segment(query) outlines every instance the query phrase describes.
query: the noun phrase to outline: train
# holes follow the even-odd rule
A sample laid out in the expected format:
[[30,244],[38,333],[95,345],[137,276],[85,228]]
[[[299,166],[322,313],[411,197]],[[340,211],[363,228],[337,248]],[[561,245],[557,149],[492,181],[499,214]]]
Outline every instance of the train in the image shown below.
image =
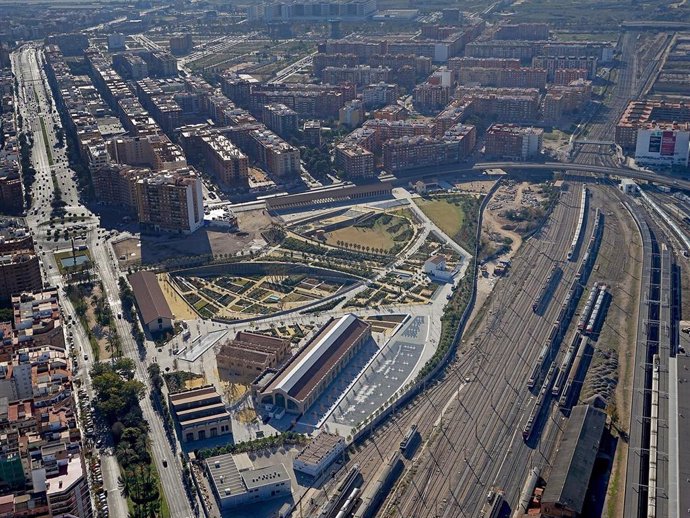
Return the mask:
[[501,515],[504,502],[504,497],[503,492],[492,489],[487,495],[487,501],[484,505],[480,513],[480,518],[497,518]]
[[412,424],[408,430],[400,443],[400,452],[404,455],[409,455],[413,452],[417,442],[418,435],[417,428],[417,424]]
[[356,487],[351,491],[348,497],[340,508],[339,512],[336,514],[335,518],[346,518],[350,514],[356,503],[360,492],[361,492],[360,488]]
[[583,185],[581,194],[580,211],[576,231],[566,258],[571,261],[576,259],[576,252],[580,241],[584,226],[587,207],[587,188]]
[[563,358],[557,375],[553,385],[552,394],[554,397],[558,397],[564,384],[567,380],[567,378],[578,348],[580,337],[576,332]]
[[595,283],[589,295],[585,305],[578,321],[577,327],[579,331],[583,331],[586,327],[592,312],[594,308],[599,291],[599,287],[598,283]]
[[579,375],[580,367],[584,356],[587,351],[589,342],[587,337],[577,334],[577,338],[576,353],[568,376],[563,389],[559,402],[559,406],[561,409],[565,409],[569,408],[570,402],[574,388],[576,383],[576,379]]
[[542,348],[539,356],[527,383],[528,389],[533,389],[540,377],[544,363],[551,346],[551,342],[547,340],[547,341]]
[[538,481],[539,481],[540,469],[539,467],[532,467],[530,470],[522,490],[517,508],[512,518],[519,518],[526,514],[528,510],[530,501]]
[[541,389],[524,428],[522,433],[524,441],[528,441],[534,430],[535,425],[538,421],[545,402],[550,392],[553,381],[557,374],[557,368],[555,364],[552,364],[548,372]]
[[607,294],[607,287],[603,286],[600,290],[594,307],[585,329],[585,333],[591,334],[596,333],[599,328],[600,322],[604,314]]
[[542,287],[539,294],[533,303],[532,308],[533,312],[540,313],[547,307],[551,297],[563,275],[563,270],[558,266],[554,266],[551,271],[549,277],[546,282]]

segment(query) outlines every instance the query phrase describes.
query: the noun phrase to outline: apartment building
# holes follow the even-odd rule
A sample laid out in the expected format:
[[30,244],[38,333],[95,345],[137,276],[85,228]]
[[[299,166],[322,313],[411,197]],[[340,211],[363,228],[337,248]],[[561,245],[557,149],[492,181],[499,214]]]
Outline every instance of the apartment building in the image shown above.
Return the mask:
[[351,128],[357,128],[364,120],[365,115],[364,108],[364,103],[360,100],[351,100],[339,110],[339,124]]
[[616,143],[627,150],[635,150],[637,145],[637,134],[639,129],[648,127],[651,123],[664,124],[682,124],[690,122],[690,105],[682,102],[678,103],[663,101],[649,101],[631,101],[623,113],[616,127],[615,138]]
[[269,104],[264,106],[262,112],[262,119],[265,125],[274,132],[283,138],[287,138],[297,133],[299,129],[299,118],[297,113],[285,105],[279,103]]
[[372,67],[368,65],[357,65],[353,67],[337,67],[329,66],[323,69],[322,74],[324,83],[335,84],[349,82],[359,86],[382,82],[387,83],[392,81],[393,77],[392,69],[388,67]]
[[523,61],[532,59],[536,54],[536,47],[535,42],[515,40],[486,40],[482,41],[474,41],[467,44],[465,48],[465,56],[473,58],[490,58],[517,59]]
[[547,77],[549,81],[554,81],[556,70],[565,69],[587,70],[587,79],[593,79],[596,75],[598,61],[596,57],[592,56],[535,56],[532,60],[532,65],[534,68],[545,69],[547,72]]
[[173,55],[167,52],[153,51],[155,52],[150,52],[143,55],[144,59],[147,61],[150,74],[156,77],[172,77],[178,75],[177,60]]
[[124,212],[135,215],[137,210],[137,190],[136,185],[139,180],[156,174],[152,169],[143,167],[135,167],[127,165],[113,164],[107,165],[92,172],[92,180],[96,197],[101,203],[117,207]]
[[472,126],[465,126],[459,125],[439,138],[423,135],[386,140],[383,145],[383,163],[386,170],[392,172],[424,167],[430,167],[457,163],[466,158],[476,143],[476,129]]
[[188,168],[176,171],[161,171],[156,175],[139,179],[136,184],[137,202],[137,213],[139,221],[143,228],[147,230],[176,232],[181,233],[191,233],[203,226],[203,204],[201,179],[193,168]]
[[124,78],[137,81],[149,76],[148,66],[145,60],[139,55],[130,53],[114,54],[113,57],[113,66]]
[[0,163],[0,204],[3,208],[3,212],[11,214],[17,214],[22,211],[24,202],[22,184],[18,168],[11,164],[4,167]]
[[376,84],[371,84],[365,87],[362,92],[362,100],[366,108],[374,108],[396,103],[399,93],[397,85],[380,82]]
[[343,173],[346,178],[353,179],[372,178],[376,176],[375,161],[375,157],[373,153],[364,147],[356,144],[342,143],[336,146],[335,151],[335,164]]
[[301,170],[300,151],[286,142],[276,134],[268,130],[255,129],[249,132],[250,141],[249,148],[249,154],[270,174],[280,178],[293,177],[299,175]]
[[543,120],[550,122],[557,122],[564,116],[578,111],[584,108],[591,99],[592,91],[591,81],[583,80],[572,81],[568,86],[554,85],[549,86],[543,101]]
[[458,72],[466,68],[513,69],[518,69],[521,67],[521,63],[519,59],[501,58],[489,58],[467,57],[456,57],[449,59],[447,66],[448,69]]
[[547,81],[547,71],[543,69],[526,67],[516,68],[491,68],[465,67],[458,71],[458,80],[460,84],[467,85],[474,85],[505,88],[531,88],[544,89]]
[[467,103],[466,111],[467,115],[475,114],[481,117],[492,117],[507,122],[529,122],[537,120],[539,116],[540,98],[539,89],[521,89],[459,86],[455,92],[455,98],[462,103]]
[[218,180],[222,184],[233,187],[246,186],[248,182],[248,157],[225,136],[218,134],[209,133],[200,137],[202,154],[210,171]]
[[519,23],[517,24],[506,24],[500,25],[493,35],[494,39],[499,40],[549,40],[550,25],[546,23]]
[[42,287],[42,283],[39,260],[37,255],[33,248],[19,249],[6,252],[0,254],[0,301],[8,302],[12,294],[28,291],[38,290]]
[[374,111],[372,114],[375,119],[387,120],[392,121],[398,121],[405,120],[409,118],[409,111],[405,108],[397,104],[391,104],[379,109]]
[[507,159],[512,160],[526,160],[541,153],[543,140],[543,129],[531,127],[524,127],[511,124],[493,124],[488,130],[486,134],[485,147],[485,156],[487,157]]
[[560,69],[556,69],[554,73],[553,84],[556,85],[568,85],[574,81],[583,80],[587,80],[588,75],[588,71],[585,69],[574,69],[562,68]]
[[322,143],[322,129],[321,122],[316,120],[308,120],[304,122],[303,129],[304,140],[308,146],[317,148],[321,147]]
[[0,302],[10,302],[11,295],[27,291],[32,292],[41,288],[42,283],[39,260],[34,248],[33,240],[24,228],[7,227],[0,230]]
[[186,33],[181,35],[176,35],[169,38],[169,44],[170,52],[174,55],[183,55],[190,52],[193,47],[193,39],[191,33]]
[[416,109],[422,112],[430,112],[440,110],[449,103],[451,90],[449,86],[445,86],[441,84],[424,83],[415,87],[413,93],[413,102]]
[[50,346],[64,350],[65,346],[64,329],[58,302],[58,288],[53,288],[37,289],[39,290],[22,292],[12,296],[11,301],[13,312],[13,325],[15,332],[15,337],[20,344],[33,347]]
[[154,135],[131,137],[120,137],[109,140],[105,145],[111,160],[118,164],[150,168],[155,171],[174,171],[187,169],[187,162],[183,151],[177,144],[173,144],[166,135]]

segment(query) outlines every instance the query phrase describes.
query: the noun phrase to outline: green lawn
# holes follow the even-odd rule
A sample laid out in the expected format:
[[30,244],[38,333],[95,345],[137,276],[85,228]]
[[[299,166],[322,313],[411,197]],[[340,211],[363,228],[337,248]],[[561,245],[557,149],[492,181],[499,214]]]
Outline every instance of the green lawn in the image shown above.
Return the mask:
[[[158,489],[160,497],[160,511],[157,515],[158,518],[172,518],[167,502],[163,488],[161,484],[159,475],[154,462],[151,462],[150,466],[153,474],[158,484]],[[128,510],[130,516],[134,516],[134,504],[132,500],[128,497],[126,501]],[[121,472],[124,473],[124,470],[121,466]]]
[[375,216],[370,224],[349,226],[326,233],[326,243],[333,246],[344,246],[365,249],[380,249],[388,252],[398,243],[406,243],[412,236],[411,227],[407,219],[389,215]]
[[465,220],[465,214],[463,209],[449,199],[439,198],[432,198],[430,199],[416,199],[415,202],[429,219],[430,219],[447,235],[451,238],[460,232]]
[[443,232],[457,243],[469,250],[474,248],[478,211],[482,198],[468,195],[453,194],[448,196],[435,196],[427,198],[417,198],[413,200],[427,217],[439,227]]
[[52,154],[50,147],[49,139],[48,138],[44,120],[41,116],[40,120],[43,137],[48,159],[48,162],[51,167],[54,164]]

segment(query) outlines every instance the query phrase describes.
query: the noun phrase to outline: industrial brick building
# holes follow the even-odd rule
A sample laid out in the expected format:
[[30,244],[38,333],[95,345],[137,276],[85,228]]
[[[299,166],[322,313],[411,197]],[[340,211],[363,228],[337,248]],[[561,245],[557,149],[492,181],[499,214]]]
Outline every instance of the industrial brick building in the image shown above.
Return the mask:
[[129,276],[129,281],[133,290],[144,328],[153,333],[165,331],[171,329],[173,324],[174,316],[158,283],[155,273],[150,271],[140,271]]
[[168,395],[168,400],[172,415],[175,419],[180,431],[180,441],[189,442],[196,440],[202,440],[232,433],[231,419],[219,394],[213,385],[209,385]]
[[258,404],[269,404],[279,408],[283,408],[290,413],[301,415],[321,396],[329,385],[371,336],[371,326],[351,313],[338,319],[331,319],[276,375],[257,395]]
[[225,380],[231,379],[240,380],[245,383],[251,382],[267,369],[276,368],[283,362],[290,352],[290,341],[265,335],[243,331],[239,331],[233,339],[225,342],[219,346],[216,356],[217,365],[220,377]]

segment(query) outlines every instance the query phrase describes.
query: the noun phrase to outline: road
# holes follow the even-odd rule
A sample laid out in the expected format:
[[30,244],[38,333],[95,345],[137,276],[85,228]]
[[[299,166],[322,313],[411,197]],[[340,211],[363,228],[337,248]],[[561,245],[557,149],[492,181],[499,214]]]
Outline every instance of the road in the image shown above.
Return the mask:
[[[55,174],[67,205],[66,212],[79,218],[79,225],[84,231],[97,275],[102,282],[113,313],[122,313],[117,281],[119,275],[111,247],[104,235],[105,231],[98,227],[99,219],[81,204],[74,174],[68,166],[65,148],[55,148],[56,137],[53,125],[61,125],[41,64],[43,59],[42,51],[26,45],[12,55],[14,69],[20,83],[20,110],[27,126],[31,128],[34,138],[32,161],[36,170],[36,180],[32,191],[33,201],[26,219],[41,254],[43,272],[45,284],[64,288],[66,283],[58,271],[52,251],[69,247],[67,241],[61,244],[48,237],[49,225],[44,224],[50,217],[50,205],[54,195],[51,173]],[[179,517],[194,516],[180,477],[181,467],[179,459],[168,443],[161,420],[154,411],[147,395],[140,401],[144,417],[150,426],[151,453],[159,473],[171,516]],[[102,451],[100,456],[105,456],[102,469],[108,495],[108,505],[115,516],[126,516],[126,502],[117,491],[116,482],[119,472],[117,462]],[[115,319],[118,334],[122,341],[124,354],[135,361],[137,378],[144,382],[149,393],[150,386],[145,364],[141,359],[128,322],[123,319]],[[79,348],[80,374],[90,398],[94,397],[88,373],[93,361],[90,345],[82,329],[75,325],[73,329],[75,346]],[[64,313],[76,319],[74,308],[66,296],[61,296],[61,302]],[[57,220],[51,223],[55,231],[76,226],[74,222],[62,224]],[[44,140],[41,119],[43,118],[50,154]],[[163,467],[163,459],[168,460],[168,468]]]
[[[26,127],[30,128],[34,136],[34,144],[31,157],[36,173],[35,181],[32,188],[32,202],[26,220],[41,255],[42,275],[46,285],[60,287],[62,313],[65,319],[79,322],[73,306],[62,290],[64,282],[53,256],[55,250],[68,247],[66,242],[61,243],[49,238],[48,231],[50,227],[46,222],[50,219],[51,203],[55,194],[51,173],[55,174],[67,206],[67,212],[77,215],[83,220],[78,224],[95,230],[98,219],[80,204],[78,191],[73,172],[68,167],[65,148],[54,148],[56,140],[54,125],[61,125],[46,79],[41,69],[42,54],[32,47],[26,46],[12,55],[12,66],[20,85],[18,106]],[[117,462],[111,451],[96,452],[100,459],[105,488],[108,492],[107,503],[112,516],[127,516],[127,501],[122,497],[117,486],[117,480],[120,474]],[[83,328],[79,325],[69,325],[69,349],[76,350],[79,367],[77,374],[85,389],[89,400],[93,400],[95,396],[89,373],[93,363],[90,344]],[[78,223],[62,223],[55,221],[53,230],[73,229]],[[44,122],[53,165],[51,167],[41,125],[41,118]],[[82,397],[75,394],[77,400]]]

